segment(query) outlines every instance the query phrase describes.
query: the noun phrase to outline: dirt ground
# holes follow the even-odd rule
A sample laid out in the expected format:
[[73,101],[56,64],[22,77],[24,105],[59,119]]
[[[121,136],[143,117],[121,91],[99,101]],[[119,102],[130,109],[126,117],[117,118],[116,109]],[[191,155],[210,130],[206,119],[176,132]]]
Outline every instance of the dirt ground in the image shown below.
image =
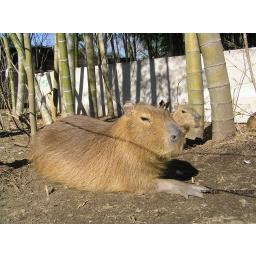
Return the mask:
[[180,196],[161,193],[157,194],[133,195],[126,193],[101,193],[83,192],[69,189],[62,185],[47,183],[33,170],[27,160],[27,148],[17,146],[15,143],[27,144],[27,136],[14,132],[9,132],[0,131],[0,223],[256,223],[256,132],[246,132],[240,127],[236,137],[223,142],[216,143],[210,140],[203,144],[192,147],[188,147],[180,157],[170,162],[171,177],[191,182],[191,175],[194,181],[212,188],[226,191],[205,194],[204,198],[192,198],[186,199]]

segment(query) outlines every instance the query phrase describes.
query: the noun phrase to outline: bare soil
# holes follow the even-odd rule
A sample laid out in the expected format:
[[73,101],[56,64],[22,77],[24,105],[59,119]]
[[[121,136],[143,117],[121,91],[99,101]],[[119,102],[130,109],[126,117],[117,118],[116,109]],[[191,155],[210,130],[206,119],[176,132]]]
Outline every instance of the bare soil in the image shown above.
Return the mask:
[[256,223],[256,132],[247,132],[240,126],[236,137],[222,142],[214,142],[210,140],[203,144],[186,148],[180,157],[170,162],[170,177],[191,182],[191,176],[193,182],[198,182],[203,185],[224,191],[213,191],[214,193],[205,194],[204,198],[192,198],[186,199],[180,196],[161,193],[157,194],[134,195],[126,193],[101,193],[83,192],[67,188],[62,185],[49,183],[43,180],[31,167],[27,160],[28,148],[20,147],[14,143],[27,144],[28,137],[17,132],[8,132],[0,131],[0,223]]

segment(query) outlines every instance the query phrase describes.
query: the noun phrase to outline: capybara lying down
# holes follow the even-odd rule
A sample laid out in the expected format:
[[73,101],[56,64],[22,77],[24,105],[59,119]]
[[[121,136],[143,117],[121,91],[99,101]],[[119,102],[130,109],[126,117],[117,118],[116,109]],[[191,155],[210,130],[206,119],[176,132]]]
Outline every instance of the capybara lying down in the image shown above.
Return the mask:
[[202,197],[202,192],[208,190],[204,187],[173,180],[160,178],[168,160],[180,154],[183,148],[184,139],[184,135],[181,130],[166,111],[146,104],[140,104],[134,105],[129,103],[124,106],[124,115],[116,121],[108,123],[84,116],[70,116],[58,121],[51,125],[47,126],[38,132],[32,139],[30,155],[30,159],[36,170],[43,176],[52,181],[59,182],[80,190],[113,192],[124,191],[136,193],[165,192],[179,194],[186,197],[190,195],[195,196]]

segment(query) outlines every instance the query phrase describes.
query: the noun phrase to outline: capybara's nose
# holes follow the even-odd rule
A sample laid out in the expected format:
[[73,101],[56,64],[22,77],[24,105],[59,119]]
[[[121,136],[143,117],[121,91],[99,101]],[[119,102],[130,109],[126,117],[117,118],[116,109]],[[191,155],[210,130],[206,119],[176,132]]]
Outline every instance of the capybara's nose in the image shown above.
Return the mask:
[[178,126],[177,126],[173,123],[172,123],[169,125],[170,135],[171,142],[175,143],[176,142],[181,138],[183,133],[182,132],[179,128]]

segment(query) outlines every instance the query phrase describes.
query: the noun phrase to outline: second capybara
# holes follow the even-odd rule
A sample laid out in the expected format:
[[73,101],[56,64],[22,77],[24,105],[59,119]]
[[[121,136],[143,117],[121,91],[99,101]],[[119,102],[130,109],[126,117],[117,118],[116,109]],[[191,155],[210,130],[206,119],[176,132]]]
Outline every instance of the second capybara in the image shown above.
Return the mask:
[[192,128],[196,128],[200,127],[201,116],[191,107],[189,105],[183,104],[179,104],[181,105],[178,105],[174,112],[171,113],[171,115],[175,122],[180,126],[185,129],[186,133]]
[[51,181],[59,182],[80,190],[94,191],[113,192],[125,191],[135,193],[165,192],[179,194],[186,197],[191,195],[201,197],[206,188],[198,185],[186,183],[180,181],[168,179],[160,179],[161,175],[166,166],[168,160],[180,154],[183,148],[184,140],[184,135],[182,131],[175,123],[168,112],[152,106],[144,104],[140,104],[134,105],[129,103],[124,106],[124,115],[116,121],[110,123],[84,116],[70,116],[56,122],[40,130],[32,139],[30,154],[30,160],[37,171],[43,176],[47,178]]
[[247,129],[252,130],[256,130],[256,112],[253,114],[248,118],[246,126],[247,126]]
[[[174,120],[179,126],[185,130],[185,133],[188,133],[191,128],[196,128],[200,127],[201,117],[193,108],[186,104],[177,104],[176,106],[175,104],[174,110],[175,111],[171,112],[171,115]],[[166,102],[162,100],[161,100],[159,104],[159,107],[163,109],[168,110],[170,103],[171,102]]]

